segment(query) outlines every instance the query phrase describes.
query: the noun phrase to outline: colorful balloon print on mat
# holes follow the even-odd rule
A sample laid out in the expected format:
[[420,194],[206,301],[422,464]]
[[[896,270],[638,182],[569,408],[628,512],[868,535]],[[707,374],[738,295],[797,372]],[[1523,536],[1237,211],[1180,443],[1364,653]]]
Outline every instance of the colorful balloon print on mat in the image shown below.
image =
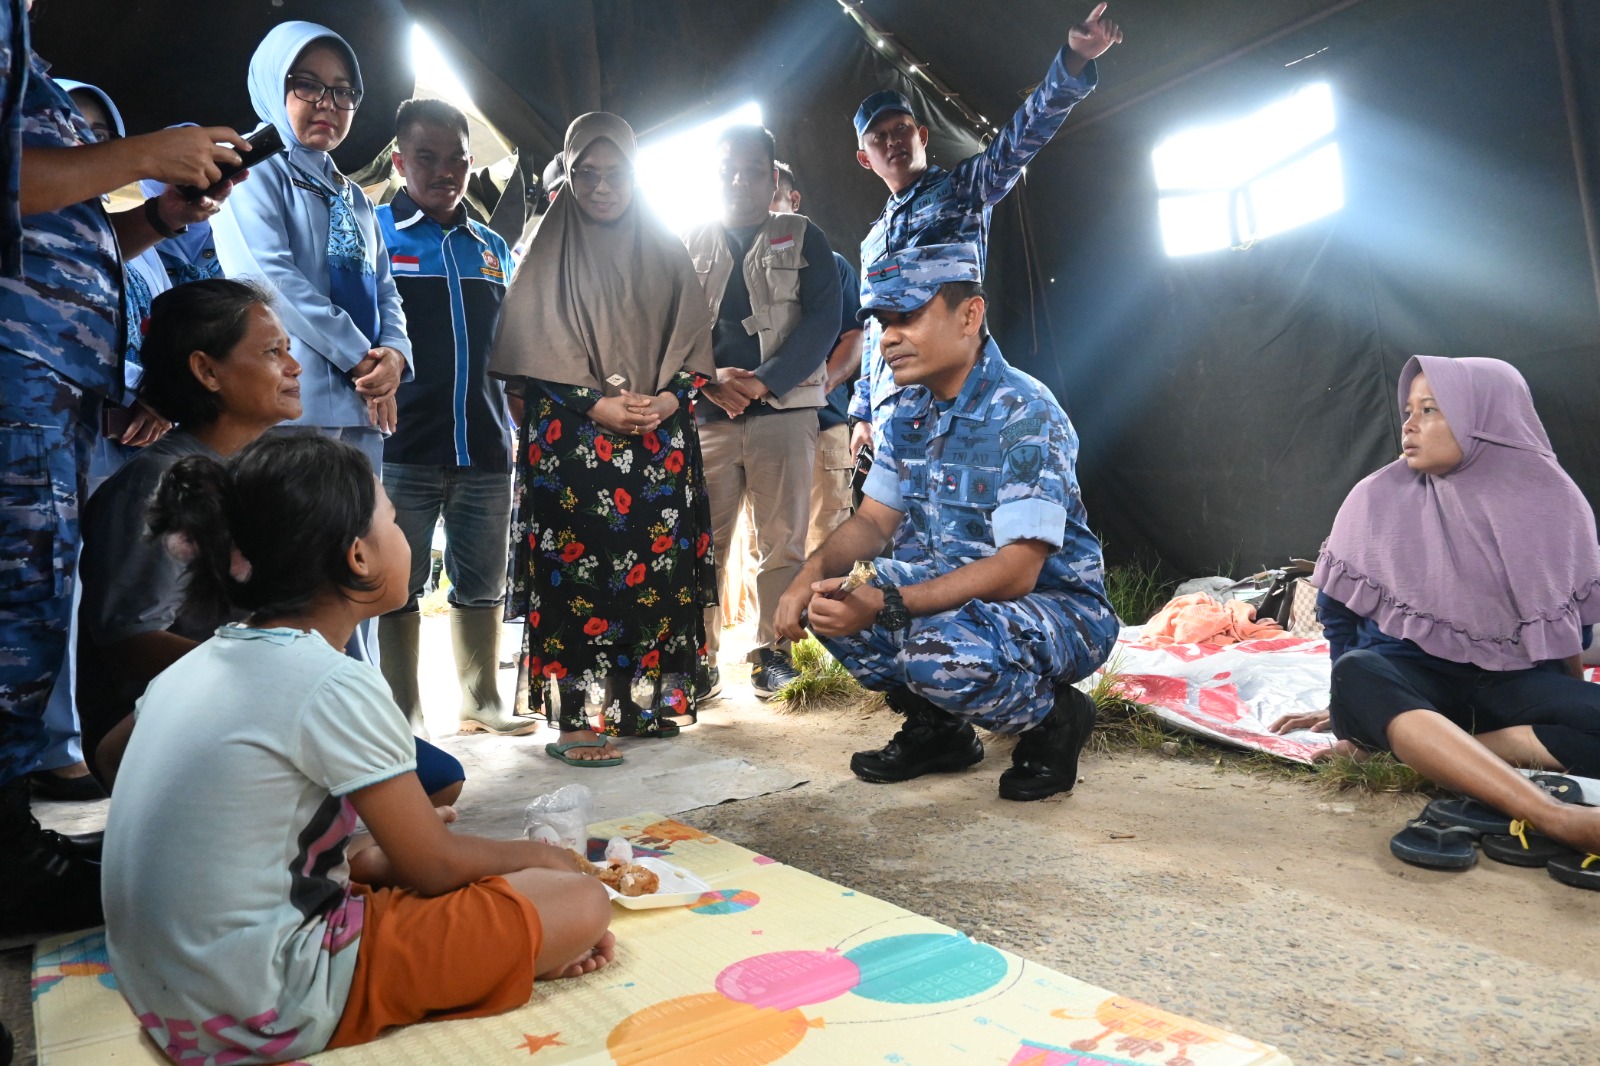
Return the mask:
[[760,955],[734,963],[723,970],[716,979],[716,990],[727,998],[754,1006],[781,1011],[826,1002],[853,990],[860,982],[861,974],[857,964],[835,950],[823,951],[786,951]]
[[963,934],[919,933],[874,940],[851,949],[844,955],[859,967],[863,978],[853,994],[870,1000],[900,1004],[922,1004],[946,1002],[977,995],[1000,983],[1008,970],[1004,955],[989,945],[976,942]]
[[703,1066],[710,1061],[735,1062],[743,1066],[766,1066],[783,1058],[798,1046],[808,1029],[821,1026],[820,1020],[808,1020],[800,1010],[775,1011],[736,1002],[714,992],[676,998],[644,1008],[623,1020],[609,1035],[606,1046],[616,1066]]
[[704,916],[719,916],[739,913],[753,908],[760,902],[760,898],[756,893],[746,890],[729,889],[704,893],[695,903],[688,905],[689,912]]

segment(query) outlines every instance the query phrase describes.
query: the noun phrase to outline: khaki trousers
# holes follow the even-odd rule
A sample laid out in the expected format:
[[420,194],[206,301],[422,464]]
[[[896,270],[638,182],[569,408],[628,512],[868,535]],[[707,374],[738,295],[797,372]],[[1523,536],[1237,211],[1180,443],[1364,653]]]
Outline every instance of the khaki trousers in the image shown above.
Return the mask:
[[[720,598],[726,601],[730,595],[728,561],[738,517],[748,498],[752,520],[751,537],[756,557],[756,590],[759,616],[756,645],[749,657],[754,663],[760,650],[784,646],[776,637],[774,620],[777,604],[803,563],[818,435],[817,410],[806,408],[708,422],[698,427],[711,513]],[[715,666],[721,638],[720,607],[711,607],[705,612],[710,666]]]
[[809,533],[806,548],[807,556],[815,552],[831,533],[848,518],[852,511],[852,484],[855,463],[849,449],[851,433],[850,425],[833,426],[819,432],[816,462],[813,477]]

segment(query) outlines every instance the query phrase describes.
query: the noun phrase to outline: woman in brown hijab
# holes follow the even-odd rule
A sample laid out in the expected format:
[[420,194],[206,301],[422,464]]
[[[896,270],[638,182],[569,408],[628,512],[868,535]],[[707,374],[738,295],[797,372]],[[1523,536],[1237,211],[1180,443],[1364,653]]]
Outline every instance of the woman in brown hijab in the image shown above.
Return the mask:
[[632,167],[636,149],[633,130],[616,115],[591,112],[568,127],[563,155],[569,182],[538,227],[505,301],[490,364],[491,373],[522,382],[526,401],[517,460],[519,496],[513,521],[512,587],[507,608],[526,618],[518,692],[562,731],[547,753],[572,765],[605,766],[622,762],[607,736],[675,736],[680,718],[693,722],[705,640],[702,608],[715,601],[709,518],[696,426],[689,408],[699,383],[714,375],[708,312],[689,257],[681,242],[635,199]]

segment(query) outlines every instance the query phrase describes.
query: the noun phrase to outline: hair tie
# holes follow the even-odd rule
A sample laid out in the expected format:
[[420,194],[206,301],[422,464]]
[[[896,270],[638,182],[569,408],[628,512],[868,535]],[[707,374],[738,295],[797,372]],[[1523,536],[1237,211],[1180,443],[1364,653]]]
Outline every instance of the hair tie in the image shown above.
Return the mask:
[[176,561],[185,565],[192,563],[198,553],[198,548],[192,539],[185,533],[181,531],[172,531],[165,534],[162,539],[163,545],[167,553]]
[[235,545],[231,550],[229,570],[230,577],[237,583],[242,585],[250,580],[252,569],[251,563],[242,554]]

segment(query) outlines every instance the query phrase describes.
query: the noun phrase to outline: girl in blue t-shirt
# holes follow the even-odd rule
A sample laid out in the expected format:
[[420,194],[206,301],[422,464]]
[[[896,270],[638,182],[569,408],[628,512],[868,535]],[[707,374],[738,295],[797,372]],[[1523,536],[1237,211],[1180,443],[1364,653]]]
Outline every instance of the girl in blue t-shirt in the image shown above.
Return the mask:
[[[150,529],[190,559],[188,595],[222,597],[248,615],[244,623],[224,627],[152,681],[140,703],[106,831],[104,887],[108,948],[120,988],[157,1044],[173,1055],[228,1056],[238,1062],[280,1061],[370,1040],[390,1025],[501,1012],[528,1002],[534,979],[586,974],[607,965],[615,954],[608,897],[598,881],[575,872],[566,851],[528,841],[497,841],[451,832],[418,782],[413,741],[378,669],[341,652],[357,624],[401,606],[408,592],[409,550],[390,503],[363,455],[348,444],[311,435],[264,437],[224,461],[200,454],[179,460],[163,477],[152,508]],[[352,835],[358,816],[371,834]]]

